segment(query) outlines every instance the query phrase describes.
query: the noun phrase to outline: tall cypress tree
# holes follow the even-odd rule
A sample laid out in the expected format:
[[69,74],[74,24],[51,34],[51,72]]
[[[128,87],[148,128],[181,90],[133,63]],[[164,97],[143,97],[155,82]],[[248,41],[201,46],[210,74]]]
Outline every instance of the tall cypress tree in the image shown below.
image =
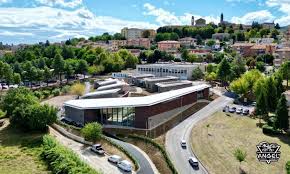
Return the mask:
[[272,77],[268,77],[270,78],[267,78],[266,83],[266,93],[267,101],[268,111],[273,112],[275,112],[277,105],[277,90],[275,84],[275,83]]
[[286,98],[284,94],[282,94],[279,100],[276,111],[276,118],[275,127],[278,128],[285,130],[287,130],[289,127],[289,118],[288,113],[287,102]]

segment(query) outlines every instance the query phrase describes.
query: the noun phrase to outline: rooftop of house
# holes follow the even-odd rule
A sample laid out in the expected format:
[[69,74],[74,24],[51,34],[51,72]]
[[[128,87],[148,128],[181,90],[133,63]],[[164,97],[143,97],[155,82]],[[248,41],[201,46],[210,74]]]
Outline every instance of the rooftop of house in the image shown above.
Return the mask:
[[169,43],[176,44],[180,44],[180,42],[176,41],[166,40],[168,41],[162,41],[158,42],[158,44],[161,43],[161,44],[164,43]]

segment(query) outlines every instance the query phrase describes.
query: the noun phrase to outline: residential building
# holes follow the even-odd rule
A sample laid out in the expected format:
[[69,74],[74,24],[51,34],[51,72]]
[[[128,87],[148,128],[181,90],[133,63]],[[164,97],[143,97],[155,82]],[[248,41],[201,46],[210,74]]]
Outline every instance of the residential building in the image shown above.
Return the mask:
[[250,38],[249,41],[250,43],[263,44],[272,44],[274,42],[274,38]]
[[290,48],[288,47],[283,47],[285,48],[276,49],[275,54],[274,64],[276,67],[280,67],[284,62],[290,60]]
[[126,28],[128,27],[124,28],[121,30],[121,35],[127,39],[134,39],[141,38],[142,36],[143,29],[133,28]]
[[195,21],[195,26],[200,27],[206,26],[206,20],[202,18],[200,18]]
[[127,44],[127,40],[109,40],[109,44],[111,48],[112,51],[117,51],[120,47],[128,45]]
[[184,37],[186,38],[182,38],[177,41],[179,41],[181,46],[188,48],[189,48],[196,45],[196,39],[191,37]]
[[254,56],[266,54],[271,54],[275,53],[276,48],[277,44],[255,44],[255,45],[251,47],[251,54]]
[[196,55],[204,58],[205,57],[209,54],[211,54],[212,51],[208,49],[188,49],[189,54],[195,54]]
[[148,49],[148,47],[149,49],[151,45],[150,43],[150,39],[146,38],[138,38],[136,39],[127,39],[127,44],[125,45],[129,46],[144,47]]
[[272,22],[266,22],[262,24],[263,28],[274,29],[275,25],[274,21]]
[[228,33],[216,33],[212,35],[212,39],[217,40],[224,41],[225,40],[229,40],[230,38],[230,34]]
[[137,72],[135,73],[140,74],[152,74],[158,77],[174,76],[177,77],[182,80],[192,79],[192,71],[198,67],[203,71],[207,70],[206,69],[207,64],[201,63],[188,64],[176,63],[168,64],[170,63],[159,63],[157,64],[149,64],[137,65],[136,70]]
[[176,41],[160,41],[162,42],[158,42],[158,49],[162,51],[173,51],[171,50],[175,51],[179,49],[180,47],[180,42]]
[[245,57],[248,57],[252,55],[251,52],[251,47],[255,46],[254,45],[253,43],[239,43],[237,42],[233,45],[232,46],[233,48],[236,52]]
[[[145,135],[152,137],[157,137],[172,127],[177,123],[185,119],[192,114],[191,109],[199,99],[207,99],[209,95],[209,85],[202,84],[195,86],[180,89],[143,97],[130,97],[114,98],[92,99],[87,99],[71,100],[64,103],[65,112],[65,116],[75,121],[75,122],[83,124],[91,122],[98,122],[103,125],[103,131],[111,133],[128,134],[135,133]],[[183,111],[184,113],[180,116]]]
[[140,49],[126,49],[135,56],[138,57],[140,55],[141,51]]

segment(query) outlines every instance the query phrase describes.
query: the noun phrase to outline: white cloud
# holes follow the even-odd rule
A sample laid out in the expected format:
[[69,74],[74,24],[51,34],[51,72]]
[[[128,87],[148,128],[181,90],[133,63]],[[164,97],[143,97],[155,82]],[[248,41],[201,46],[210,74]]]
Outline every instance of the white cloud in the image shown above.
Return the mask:
[[[96,35],[98,31],[107,32],[112,32],[110,33],[119,32],[124,27],[152,28],[156,29],[158,26],[148,22],[132,21],[122,20],[117,18],[106,16],[97,16],[90,11],[86,7],[81,7],[73,10],[69,10],[56,8],[45,6],[40,6],[42,7],[28,8],[4,7],[0,8],[0,29],[5,30],[14,31],[19,35],[28,36],[28,34],[25,35],[24,33],[29,32],[36,33],[35,35],[40,38],[44,36],[48,37],[52,39],[58,39],[58,40],[71,38],[74,37],[80,37]],[[2,35],[11,36],[11,34],[2,32]],[[55,34],[52,36],[51,34]]]
[[20,32],[6,31],[0,31],[0,36],[31,36],[35,35],[32,33],[24,32]]
[[205,16],[203,17],[199,15],[195,15],[190,13],[185,13],[182,15],[181,16],[175,15],[175,13],[165,10],[161,8],[158,8],[149,3],[145,3],[144,6],[144,7],[146,11],[143,12],[144,15],[153,16],[157,17],[156,18],[155,20],[159,25],[163,26],[164,25],[189,25],[191,22],[191,17],[194,16],[196,20],[197,19],[202,17],[203,18],[209,23],[209,22],[213,22],[218,23],[219,21],[219,17],[209,16]]
[[250,12],[241,17],[235,17],[237,16],[232,17],[231,22],[241,24],[250,24],[254,21],[261,22],[271,22],[276,18],[267,10],[262,10],[260,11]]
[[82,5],[82,0],[37,0],[35,1],[39,3],[39,4],[48,6],[52,7],[57,6],[65,7],[74,8]]
[[0,4],[9,3],[13,0],[0,0]]

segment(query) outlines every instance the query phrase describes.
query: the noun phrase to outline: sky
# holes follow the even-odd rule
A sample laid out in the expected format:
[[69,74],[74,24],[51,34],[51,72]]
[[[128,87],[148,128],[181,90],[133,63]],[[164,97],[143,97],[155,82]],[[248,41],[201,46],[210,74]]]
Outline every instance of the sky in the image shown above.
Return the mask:
[[58,42],[76,37],[88,37],[98,35],[104,32],[114,33],[119,32],[124,27],[152,28],[156,29],[161,26],[168,25],[189,25],[192,14],[196,19],[202,17],[208,22],[213,22],[218,23],[220,19],[220,14],[224,13],[224,20],[237,23],[250,24],[254,21],[263,22],[270,22],[274,21],[282,26],[290,25],[290,0],[0,0],[0,42],[11,44],[43,42],[47,40],[51,42]]

